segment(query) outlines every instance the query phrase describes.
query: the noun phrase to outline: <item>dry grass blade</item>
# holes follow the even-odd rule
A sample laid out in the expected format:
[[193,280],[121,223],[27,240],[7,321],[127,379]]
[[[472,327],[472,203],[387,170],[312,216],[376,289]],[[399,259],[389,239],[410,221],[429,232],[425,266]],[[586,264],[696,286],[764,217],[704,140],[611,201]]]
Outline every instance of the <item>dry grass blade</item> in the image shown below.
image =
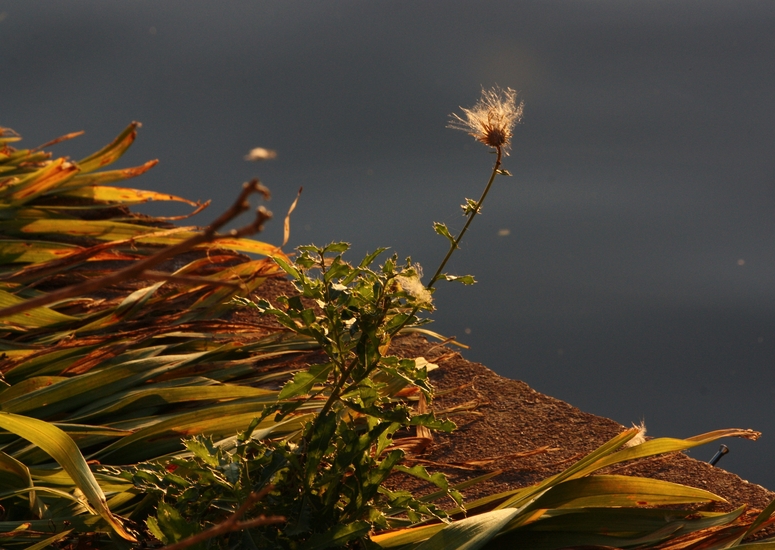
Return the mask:
[[284,234],[283,241],[281,246],[285,246],[289,240],[290,234],[290,218],[292,213],[295,209],[301,195],[303,188],[300,187],[296,197],[292,203],[284,219],[284,223],[283,230]]
[[167,260],[184,253],[201,244],[215,242],[221,238],[241,238],[261,231],[265,222],[271,219],[271,213],[262,208],[258,209],[253,222],[239,229],[233,230],[226,235],[220,235],[215,232],[249,208],[248,197],[254,193],[268,194],[266,190],[256,179],[244,185],[242,192],[232,207],[207,227],[204,231],[132,265],[103,277],[59,290],[0,310],[0,318],[6,317],[75,297],[91,293],[111,285],[140,276],[145,272]]
[[84,134],[84,131],[79,131],[77,132],[72,132],[59,137],[54,139],[39,146],[31,150],[33,152],[38,151],[43,149],[54,145],[80,136]]
[[548,445],[535,449],[506,454],[498,456],[474,460],[451,462],[444,462],[427,460],[414,457],[410,457],[407,461],[440,467],[474,471],[482,469],[501,461],[519,458],[524,458],[540,454],[560,451],[561,449],[552,447]]

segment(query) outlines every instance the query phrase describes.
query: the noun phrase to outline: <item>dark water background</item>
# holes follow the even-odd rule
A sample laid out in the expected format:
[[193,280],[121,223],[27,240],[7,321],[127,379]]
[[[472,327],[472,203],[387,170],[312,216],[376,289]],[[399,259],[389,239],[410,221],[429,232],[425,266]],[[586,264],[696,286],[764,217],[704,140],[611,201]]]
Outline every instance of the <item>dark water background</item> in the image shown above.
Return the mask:
[[[449,113],[475,102],[482,86],[497,84],[520,90],[527,110],[505,165],[515,177],[500,179],[450,269],[476,275],[480,283],[472,288],[442,286],[437,293],[436,330],[472,345],[466,357],[583,409],[627,424],[645,419],[650,435],[682,437],[724,427],[751,428],[765,432],[760,442],[730,441],[731,453],[719,464],[747,479],[775,489],[775,420],[772,406],[775,390],[775,4],[770,1],[501,1],[368,2],[140,0],[131,2],[0,0],[0,125],[17,129],[30,147],[76,129],[87,135],[57,150],[78,159],[104,145],[133,119],[144,123],[137,143],[120,163],[123,168],[159,157],[160,165],[133,184],[196,199],[213,198],[213,207],[193,220],[204,225],[234,200],[241,182],[258,175],[275,193],[271,206],[281,219],[299,186],[306,188],[293,220],[291,245],[346,240],[353,244],[353,258],[381,245],[411,256],[432,273],[445,252],[445,241],[431,231],[433,220],[460,228],[463,197],[478,197],[494,158],[465,134],[444,129]],[[257,145],[279,150],[279,159],[259,166],[242,158]],[[264,240],[280,242],[281,221],[268,228]],[[716,446],[693,451],[692,456],[708,460]],[[162,205],[152,212],[183,213],[182,207]]]

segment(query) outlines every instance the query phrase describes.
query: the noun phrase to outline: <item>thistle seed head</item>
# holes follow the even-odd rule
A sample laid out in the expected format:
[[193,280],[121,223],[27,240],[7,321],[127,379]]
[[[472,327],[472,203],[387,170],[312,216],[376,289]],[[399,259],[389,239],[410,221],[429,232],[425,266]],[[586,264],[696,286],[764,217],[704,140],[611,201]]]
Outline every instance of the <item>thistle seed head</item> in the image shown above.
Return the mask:
[[466,131],[477,140],[490,147],[501,149],[506,155],[511,142],[513,128],[522,120],[524,101],[517,102],[517,92],[510,88],[502,89],[497,86],[489,90],[483,89],[481,98],[472,109],[461,108],[464,116],[452,113],[448,128]]

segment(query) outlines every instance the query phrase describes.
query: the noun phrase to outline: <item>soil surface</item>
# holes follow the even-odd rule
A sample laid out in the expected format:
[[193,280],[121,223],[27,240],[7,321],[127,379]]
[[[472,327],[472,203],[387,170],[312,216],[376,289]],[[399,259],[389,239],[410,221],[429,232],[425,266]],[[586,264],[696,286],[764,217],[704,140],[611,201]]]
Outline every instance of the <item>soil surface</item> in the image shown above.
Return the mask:
[[[627,428],[612,420],[584,412],[567,403],[535,391],[523,382],[502,377],[483,365],[465,360],[459,353],[416,336],[399,338],[392,346],[392,353],[410,358],[423,357],[439,367],[429,374],[437,393],[432,407],[438,416],[451,418],[459,427],[451,433],[433,433],[433,441],[418,458],[431,469],[444,472],[455,483],[496,469],[503,472],[490,480],[476,485],[462,492],[468,502],[488,495],[533,484],[559,472]],[[670,453],[611,467],[600,473],[649,477],[708,490],[726,499],[729,504],[717,504],[707,508],[724,512],[746,504],[751,511],[761,510],[775,498],[775,494],[761,486],[747,482],[736,475],[680,453]],[[406,488],[422,489],[406,478],[399,483]],[[752,538],[759,538],[774,532],[771,528]]]

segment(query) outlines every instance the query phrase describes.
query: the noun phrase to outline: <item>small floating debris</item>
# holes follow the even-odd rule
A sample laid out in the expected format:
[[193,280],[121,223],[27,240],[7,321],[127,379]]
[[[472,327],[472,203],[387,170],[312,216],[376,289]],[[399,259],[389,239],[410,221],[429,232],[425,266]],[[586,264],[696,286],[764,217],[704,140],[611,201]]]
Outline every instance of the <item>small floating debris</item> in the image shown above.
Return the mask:
[[244,158],[245,160],[250,161],[258,161],[269,160],[273,159],[277,157],[277,153],[275,150],[259,147],[251,150]]

